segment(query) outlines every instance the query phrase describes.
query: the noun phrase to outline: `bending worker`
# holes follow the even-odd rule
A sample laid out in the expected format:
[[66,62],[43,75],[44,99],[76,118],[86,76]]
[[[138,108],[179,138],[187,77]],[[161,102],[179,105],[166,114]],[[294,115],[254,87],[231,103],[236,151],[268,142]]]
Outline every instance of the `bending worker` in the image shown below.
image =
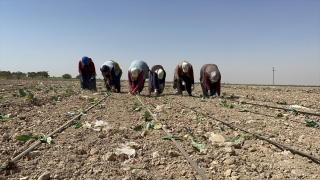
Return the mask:
[[138,60],[134,60],[131,64],[128,70],[128,80],[131,94],[140,94],[144,87],[145,80],[149,78],[149,68],[147,64],[143,61]]
[[79,61],[78,65],[78,69],[80,77],[80,85],[82,89],[87,89],[97,91],[96,84],[96,75],[95,66],[91,58],[89,58],[86,56],[82,57],[82,60]]
[[186,90],[188,92],[189,96],[192,96],[191,89],[194,89],[194,78],[193,69],[192,65],[189,62],[183,61],[176,66],[174,73],[173,88],[178,90],[177,94],[182,95],[182,91]]
[[100,70],[104,79],[105,85],[106,85],[106,89],[110,91],[111,90],[114,92],[120,92],[120,80],[122,75],[122,71],[118,63],[112,60],[108,60],[101,66]]
[[166,72],[165,71],[161,65],[156,65],[152,67],[149,73],[148,87],[149,95],[154,91],[155,95],[158,95],[162,93],[164,89],[165,85]]
[[206,97],[215,95],[220,96],[220,92],[221,88],[220,84],[221,80],[221,74],[216,64],[206,64],[204,65],[203,65],[200,71],[200,81],[203,93],[203,96]]

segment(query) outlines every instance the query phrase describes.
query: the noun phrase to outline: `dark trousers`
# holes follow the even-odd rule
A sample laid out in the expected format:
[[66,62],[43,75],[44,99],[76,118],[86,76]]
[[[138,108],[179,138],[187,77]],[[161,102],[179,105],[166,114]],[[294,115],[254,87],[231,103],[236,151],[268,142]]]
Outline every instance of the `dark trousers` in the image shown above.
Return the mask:
[[121,81],[120,80],[120,76],[116,76],[112,78],[116,78],[114,80],[110,82],[110,85],[107,84],[106,79],[104,79],[106,87],[106,88],[109,92],[111,90],[111,86],[114,85],[118,92],[120,92],[121,86],[120,87]]
[[[138,90],[139,93],[142,92],[143,88],[144,88],[145,80],[143,80],[143,82],[141,86]],[[132,87],[134,88],[138,85],[138,81],[136,80],[137,81],[132,81]]]
[[[209,96],[208,93],[208,89],[207,91],[205,83],[201,83],[201,87],[203,92],[203,96],[206,97],[208,97]],[[210,86],[210,96],[211,96],[216,94],[216,91],[214,87],[215,87],[215,83],[212,84],[211,82],[209,86]]]
[[85,71],[83,70],[81,75],[80,78],[80,84],[81,88],[86,89],[97,91],[96,84],[96,78],[92,79],[91,78],[92,72],[90,71]]
[[[177,79],[175,80],[176,86],[177,89],[179,94],[181,94],[183,93],[181,92],[186,90],[190,96],[191,94],[191,80],[188,76],[184,76],[180,79]],[[185,87],[183,84],[182,86],[182,81],[186,82],[185,83]]]

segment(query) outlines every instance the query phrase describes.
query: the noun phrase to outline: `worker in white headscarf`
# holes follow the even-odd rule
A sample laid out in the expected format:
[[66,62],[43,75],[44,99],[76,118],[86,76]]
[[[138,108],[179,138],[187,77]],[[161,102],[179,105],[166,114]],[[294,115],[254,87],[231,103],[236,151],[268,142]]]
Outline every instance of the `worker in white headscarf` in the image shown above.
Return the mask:
[[157,95],[161,94],[163,92],[165,85],[166,73],[164,69],[161,65],[156,65],[152,67],[149,73],[148,88],[149,94],[150,96],[152,92],[154,92],[156,96]]
[[134,60],[131,64],[128,70],[128,80],[131,94],[140,94],[144,87],[145,80],[149,78],[149,68],[147,64],[143,61],[138,60]]
[[186,61],[181,61],[176,67],[174,72],[173,87],[173,88],[178,90],[177,94],[182,95],[182,91],[186,90],[188,92],[189,96],[192,96],[192,90],[190,89],[194,89],[194,78],[193,67],[190,63]]
[[200,81],[203,93],[203,96],[206,97],[215,95],[220,96],[221,86],[220,84],[221,80],[221,74],[216,64],[206,64],[204,65],[203,65],[200,71]]

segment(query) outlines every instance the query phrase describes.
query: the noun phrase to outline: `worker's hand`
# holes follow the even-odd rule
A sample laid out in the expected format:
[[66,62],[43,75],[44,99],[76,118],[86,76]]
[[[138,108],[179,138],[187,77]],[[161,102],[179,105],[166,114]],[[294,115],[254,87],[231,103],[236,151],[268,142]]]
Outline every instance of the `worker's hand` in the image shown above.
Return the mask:
[[91,80],[93,80],[95,77],[93,74],[90,79]]
[[211,93],[209,89],[207,95],[210,96],[211,96]]
[[112,85],[111,88],[112,92],[115,92],[115,85]]
[[191,85],[192,90],[194,90],[194,84]]
[[159,94],[157,89],[154,90],[155,95],[158,95]]

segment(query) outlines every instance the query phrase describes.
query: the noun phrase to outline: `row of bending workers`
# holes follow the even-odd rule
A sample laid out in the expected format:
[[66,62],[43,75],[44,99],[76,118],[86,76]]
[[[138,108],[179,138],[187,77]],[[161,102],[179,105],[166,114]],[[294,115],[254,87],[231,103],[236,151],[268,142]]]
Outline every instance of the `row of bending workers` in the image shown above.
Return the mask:
[[[139,60],[134,60],[130,65],[128,71],[128,81],[130,89],[129,93],[133,95],[140,94],[144,87],[146,79],[148,79],[148,95],[154,92],[157,95],[162,94],[164,90],[165,86],[166,72],[162,65],[154,65],[150,69],[146,62]],[[204,64],[200,70],[200,82],[203,94],[206,97],[215,95],[220,96],[221,86],[220,87],[221,79],[221,74],[216,64]],[[182,95],[182,91],[187,91],[188,95],[192,97],[192,91],[194,88],[194,76],[193,67],[188,61],[181,61],[176,67],[174,71],[173,88],[177,90],[177,95]],[[122,74],[122,70],[117,62],[109,60],[101,65],[100,70],[103,77],[106,89],[113,92],[121,92],[121,86],[120,82]],[[97,91],[96,84],[96,72],[94,63],[91,58],[85,56],[78,62],[78,70],[80,74],[80,84],[81,88]]]

